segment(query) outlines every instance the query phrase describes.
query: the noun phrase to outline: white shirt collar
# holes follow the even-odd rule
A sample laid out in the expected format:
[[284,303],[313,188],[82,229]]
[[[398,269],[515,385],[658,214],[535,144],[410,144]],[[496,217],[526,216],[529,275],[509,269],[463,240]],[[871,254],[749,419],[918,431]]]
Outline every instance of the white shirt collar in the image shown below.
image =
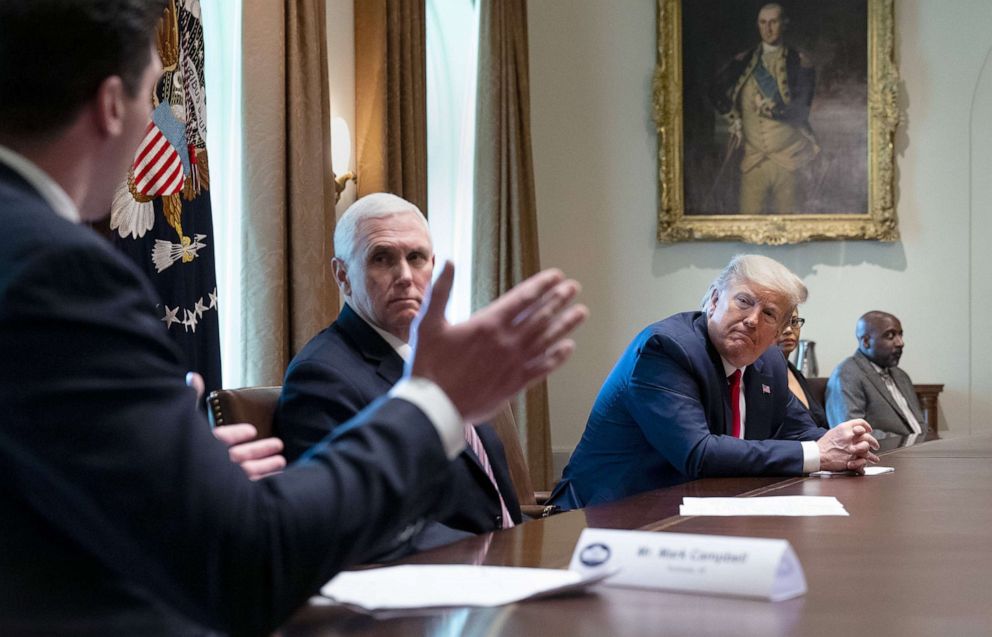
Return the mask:
[[776,45],[772,45],[762,42],[762,48],[763,54],[771,54],[776,53],[782,50],[783,46],[782,44]]
[[412,349],[410,345],[394,335],[382,329],[376,325],[367,317],[362,312],[355,304],[349,303],[349,307],[367,324],[383,338],[405,362],[409,360],[411,355]]
[[870,364],[875,370],[877,372],[881,375],[888,375],[888,369],[880,366],[870,359],[868,359]]
[[0,145],[0,163],[5,164],[31,185],[54,211],[61,217],[74,223],[79,223],[81,219],[76,205],[60,185],[35,164],[23,156],[8,148]]
[[740,369],[742,377],[747,366],[746,365],[739,368],[731,364],[727,361],[721,357],[721,361],[723,365],[725,372],[725,376],[728,377],[732,375],[734,371]]

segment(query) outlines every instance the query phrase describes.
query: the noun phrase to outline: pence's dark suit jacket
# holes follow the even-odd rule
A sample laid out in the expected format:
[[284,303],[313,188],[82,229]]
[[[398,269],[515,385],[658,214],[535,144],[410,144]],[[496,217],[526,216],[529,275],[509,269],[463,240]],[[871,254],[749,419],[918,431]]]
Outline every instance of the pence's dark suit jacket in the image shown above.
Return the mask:
[[743,387],[746,402],[745,439],[731,437],[732,421],[728,383],[721,360],[709,339],[704,312],[680,313],[646,327],[632,342],[608,376],[596,400],[583,435],[553,494],[553,503],[568,509],[616,500],[637,493],[705,477],[765,475],[801,475],[804,457],[799,441],[817,439],[824,433],[788,388],[785,359],[777,348],[772,348],[745,369]]
[[197,635],[212,629],[237,634],[267,634],[339,570],[356,561],[383,537],[392,537],[434,505],[449,464],[436,431],[418,407],[399,399],[379,401],[348,425],[305,466],[252,483],[213,436],[184,380],[186,369],[156,313],[154,292],[141,273],[96,233],[58,217],[22,177],[0,164],[0,429],[0,634]]
[[[275,432],[285,442],[287,459],[291,461],[303,456],[311,446],[389,390],[402,377],[404,361],[389,344],[346,303],[337,320],[318,334],[301,350],[288,367],[276,414]],[[452,463],[447,483],[449,487],[445,509],[438,511],[440,523],[429,524],[404,547],[386,546],[376,559],[390,559],[414,550],[420,550],[459,539],[469,534],[487,532],[501,528],[502,516],[497,493],[472,450],[468,448]],[[475,426],[486,450],[496,480],[514,522],[519,524],[521,516],[502,445],[494,429],[488,423]]]

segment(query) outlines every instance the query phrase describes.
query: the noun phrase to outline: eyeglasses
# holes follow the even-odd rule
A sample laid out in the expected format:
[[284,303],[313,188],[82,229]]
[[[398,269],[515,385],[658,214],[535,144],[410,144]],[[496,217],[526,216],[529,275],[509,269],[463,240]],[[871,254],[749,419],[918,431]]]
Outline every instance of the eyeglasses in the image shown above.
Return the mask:
[[805,318],[799,317],[792,317],[789,322],[790,326],[794,328],[801,328],[805,323]]

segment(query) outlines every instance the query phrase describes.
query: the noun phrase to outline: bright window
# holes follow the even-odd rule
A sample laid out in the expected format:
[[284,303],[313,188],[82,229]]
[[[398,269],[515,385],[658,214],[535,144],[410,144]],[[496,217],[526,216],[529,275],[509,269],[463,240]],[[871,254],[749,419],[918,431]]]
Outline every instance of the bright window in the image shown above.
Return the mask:
[[438,266],[447,258],[456,264],[455,286],[449,303],[447,315],[452,322],[466,319],[470,315],[471,291],[473,189],[475,132],[475,115],[478,37],[478,6],[474,0],[426,0],[426,16],[428,180],[428,209]]
[[207,101],[207,146],[216,261],[222,366],[224,387],[240,387],[244,385],[241,308],[241,279],[242,159],[241,64],[242,60],[241,31],[242,0],[201,0],[201,13],[204,32],[206,97]]

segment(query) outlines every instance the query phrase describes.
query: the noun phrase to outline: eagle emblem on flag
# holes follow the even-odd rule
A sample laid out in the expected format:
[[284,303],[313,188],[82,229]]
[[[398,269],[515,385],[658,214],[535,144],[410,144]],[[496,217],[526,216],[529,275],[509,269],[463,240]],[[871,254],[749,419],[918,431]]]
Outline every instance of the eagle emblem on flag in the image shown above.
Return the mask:
[[190,368],[203,376],[208,391],[221,386],[217,290],[206,140],[207,131],[204,48],[199,0],[168,0],[154,38],[163,70],[150,98],[153,109],[127,174],[123,177],[113,200],[110,219],[111,239],[150,278],[160,298],[159,314],[165,329],[183,352]]
[[[153,97],[156,106],[137,150],[126,182],[119,187],[112,206],[110,227],[123,238],[141,239],[154,226],[155,214],[152,201],[161,198],[163,218],[178,234],[179,244],[174,244],[183,262],[191,262],[198,254],[191,247],[194,241],[183,233],[181,216],[183,212],[182,197],[191,202],[209,183],[206,171],[205,124],[206,120],[205,93],[198,65],[202,67],[202,33],[198,25],[199,12],[198,3],[188,3],[181,11],[172,0],[157,31],[157,43],[163,66],[163,74]],[[192,39],[182,25],[194,25],[200,40]]]
[[145,135],[138,147],[132,167],[132,178],[136,192],[150,198],[172,195],[181,192],[185,179],[184,167],[189,165],[188,153],[184,141],[184,126],[176,120],[168,104],[162,103],[154,111],[146,129]]

